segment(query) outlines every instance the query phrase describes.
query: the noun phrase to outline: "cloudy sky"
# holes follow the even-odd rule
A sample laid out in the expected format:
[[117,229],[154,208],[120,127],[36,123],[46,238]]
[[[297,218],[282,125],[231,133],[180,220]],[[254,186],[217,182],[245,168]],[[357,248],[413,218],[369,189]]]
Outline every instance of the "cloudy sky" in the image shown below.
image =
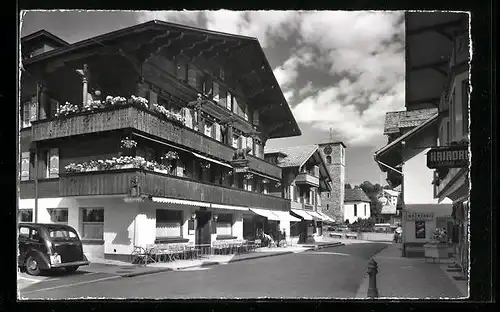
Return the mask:
[[60,11],[46,12],[27,12],[22,19],[21,36],[44,29],[71,43],[91,37],[154,19],[163,20],[224,32],[252,36],[258,38],[303,134],[299,137],[270,140],[267,147],[275,147],[326,142],[332,136],[334,141],[343,141],[347,147],[346,160],[347,183],[358,184],[366,180],[385,185],[385,178],[373,160],[373,152],[386,144],[386,137],[382,134],[385,112],[404,109],[404,24],[402,12],[342,11],[221,11],[93,12]]

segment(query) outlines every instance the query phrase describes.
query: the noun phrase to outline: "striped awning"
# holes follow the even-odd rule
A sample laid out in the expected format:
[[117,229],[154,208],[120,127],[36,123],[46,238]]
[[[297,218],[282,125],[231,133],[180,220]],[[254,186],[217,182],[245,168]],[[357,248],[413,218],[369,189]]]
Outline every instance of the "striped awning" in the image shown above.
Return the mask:
[[289,211],[279,211],[273,210],[272,212],[277,215],[280,219],[280,220],[293,222],[297,222],[301,221],[300,219],[295,217],[291,215],[290,215]]
[[203,159],[217,164],[228,167],[229,168],[234,168],[229,164],[225,163],[214,159],[209,157],[204,156],[194,152],[191,152],[193,155],[201,159]]
[[331,223],[335,222],[335,220],[326,214],[322,212],[317,212],[324,218],[323,220],[327,222],[333,222]]
[[323,217],[318,213],[315,211],[305,211],[309,214],[316,220],[319,221],[323,221],[324,217]]
[[280,220],[278,216],[271,211],[269,210],[253,208],[250,208],[251,211],[268,219],[269,220],[278,221]]
[[152,197],[152,199],[151,199],[153,202],[169,204],[176,204],[192,206],[207,207],[208,209],[211,205],[210,203],[193,201],[170,198],[160,197]]
[[306,220],[313,220],[313,217],[309,214],[303,210],[295,209],[291,209],[291,212],[297,215],[303,219]]
[[227,205],[215,204],[211,204],[211,208],[218,209],[236,210],[241,211],[249,211],[249,208],[247,207],[235,206]]

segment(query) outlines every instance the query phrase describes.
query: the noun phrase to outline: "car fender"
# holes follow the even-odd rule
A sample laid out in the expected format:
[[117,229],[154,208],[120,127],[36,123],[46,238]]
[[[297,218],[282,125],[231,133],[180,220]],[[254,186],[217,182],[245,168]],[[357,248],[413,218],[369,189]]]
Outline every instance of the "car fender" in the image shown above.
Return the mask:
[[37,260],[39,264],[40,269],[50,269],[50,261],[47,256],[43,253],[37,250],[32,250],[28,252],[25,257],[25,261],[29,256],[34,256]]

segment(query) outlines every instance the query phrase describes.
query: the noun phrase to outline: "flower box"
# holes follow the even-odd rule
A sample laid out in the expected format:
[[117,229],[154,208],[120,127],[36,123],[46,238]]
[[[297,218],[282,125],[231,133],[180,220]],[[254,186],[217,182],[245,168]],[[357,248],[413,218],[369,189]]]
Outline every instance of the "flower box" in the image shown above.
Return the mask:
[[422,247],[424,247],[425,258],[442,259],[448,258],[448,248],[447,244],[441,243],[437,244],[426,244]]
[[120,165],[121,167],[121,169],[130,169],[134,168],[134,165],[132,164],[124,164]]

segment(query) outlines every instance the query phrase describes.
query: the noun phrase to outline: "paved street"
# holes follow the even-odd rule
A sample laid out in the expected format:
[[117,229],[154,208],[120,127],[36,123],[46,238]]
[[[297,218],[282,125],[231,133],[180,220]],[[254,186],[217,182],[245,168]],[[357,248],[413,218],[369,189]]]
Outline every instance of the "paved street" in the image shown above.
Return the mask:
[[299,297],[313,298],[317,297],[342,298],[354,298],[363,279],[369,258],[388,245],[381,243],[368,243],[364,244],[355,244],[318,250],[243,261],[209,267],[166,272],[128,278],[117,277],[110,274],[85,274],[85,267],[79,274],[62,276],[44,277],[43,281],[31,284],[21,289],[21,297],[27,299],[51,298],[58,299],[90,297],[99,298],[239,298],[274,297],[295,298]]

